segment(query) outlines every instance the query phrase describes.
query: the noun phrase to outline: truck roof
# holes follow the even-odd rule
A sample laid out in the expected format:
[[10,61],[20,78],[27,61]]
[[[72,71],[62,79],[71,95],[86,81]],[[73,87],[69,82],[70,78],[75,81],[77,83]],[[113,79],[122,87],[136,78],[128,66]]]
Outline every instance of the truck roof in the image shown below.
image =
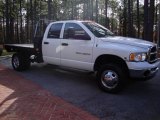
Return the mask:
[[67,22],[92,22],[94,21],[86,20],[61,20],[63,21],[58,21],[52,22],[50,23],[54,23]]

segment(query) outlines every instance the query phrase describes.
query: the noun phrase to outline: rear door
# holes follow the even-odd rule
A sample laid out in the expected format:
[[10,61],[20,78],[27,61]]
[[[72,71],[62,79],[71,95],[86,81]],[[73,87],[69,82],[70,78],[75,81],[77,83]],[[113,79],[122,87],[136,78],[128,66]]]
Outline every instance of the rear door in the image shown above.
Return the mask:
[[61,42],[60,38],[61,34],[61,30],[63,25],[63,23],[54,23],[52,24],[45,30],[49,32],[47,34],[45,33],[44,39],[42,45],[43,57],[44,61],[51,64],[60,65],[60,54]]

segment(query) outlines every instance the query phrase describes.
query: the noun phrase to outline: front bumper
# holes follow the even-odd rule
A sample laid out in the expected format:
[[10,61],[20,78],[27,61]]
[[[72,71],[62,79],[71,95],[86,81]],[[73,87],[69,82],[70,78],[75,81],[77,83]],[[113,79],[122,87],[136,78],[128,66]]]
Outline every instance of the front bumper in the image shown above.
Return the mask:
[[133,63],[133,62],[128,63],[129,73],[130,77],[133,78],[141,78],[150,79],[155,76],[159,69],[159,65],[160,61],[158,60],[156,63],[150,64],[148,62],[144,62],[138,63],[139,62],[135,63],[137,62]]
[[154,68],[145,70],[130,70],[130,77],[135,78],[141,78],[150,79],[155,76],[159,69],[158,67]]

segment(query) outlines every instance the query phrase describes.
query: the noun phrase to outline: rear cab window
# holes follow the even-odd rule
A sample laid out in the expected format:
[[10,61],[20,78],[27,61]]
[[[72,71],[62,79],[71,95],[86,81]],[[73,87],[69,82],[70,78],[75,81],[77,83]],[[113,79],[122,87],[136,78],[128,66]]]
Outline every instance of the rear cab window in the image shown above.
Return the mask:
[[53,24],[52,24],[50,28],[48,33],[47,38],[60,38],[61,28],[62,30],[63,23],[55,23]]

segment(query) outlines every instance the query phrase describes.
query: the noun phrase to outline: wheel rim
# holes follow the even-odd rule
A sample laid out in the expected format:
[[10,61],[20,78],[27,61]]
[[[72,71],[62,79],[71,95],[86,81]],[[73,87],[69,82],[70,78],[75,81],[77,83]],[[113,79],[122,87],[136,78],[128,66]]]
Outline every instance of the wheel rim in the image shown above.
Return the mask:
[[19,66],[19,61],[18,57],[15,56],[13,59],[13,66],[16,68],[20,67]]
[[107,70],[105,71],[104,71],[101,77],[101,81],[104,87],[109,88],[107,89],[112,89],[116,87],[117,86],[119,81],[119,77],[116,72],[115,72],[111,70]]

